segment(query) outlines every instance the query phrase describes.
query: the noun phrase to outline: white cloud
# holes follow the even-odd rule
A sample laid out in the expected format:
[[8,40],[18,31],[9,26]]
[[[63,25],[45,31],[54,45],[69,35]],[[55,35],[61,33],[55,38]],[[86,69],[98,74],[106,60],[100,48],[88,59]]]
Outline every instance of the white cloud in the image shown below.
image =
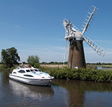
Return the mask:
[[[35,46],[34,45],[30,47],[25,46],[22,44],[17,44],[19,45],[16,44],[15,48],[16,47],[19,54],[21,58],[21,61],[27,61],[27,59],[29,55],[38,55],[40,59],[40,62],[44,62],[42,61],[46,62],[55,61],[59,61],[63,62],[64,61],[65,49],[65,45],[63,46],[50,46],[46,45],[46,47],[43,43],[43,45]],[[103,57],[99,56],[92,48],[86,45],[85,47],[84,45],[84,50],[86,62],[112,62],[112,48],[104,48],[105,52],[105,56]],[[68,54],[69,50],[69,44],[67,50],[67,57],[68,56],[69,52]],[[105,43],[111,42],[109,41],[105,41]],[[67,61],[68,57],[66,58],[66,59]],[[66,45],[66,42],[65,43]]]
[[45,46],[47,47],[42,47],[30,49],[18,49],[19,54],[20,52],[21,61],[26,61],[28,57],[28,56],[32,55],[36,55],[40,58],[40,62],[44,62],[57,61],[63,61],[64,60],[65,48],[64,47],[50,46]]
[[[44,46],[36,48],[30,49],[30,48],[25,50],[23,49],[19,49],[19,52],[21,57],[21,61],[26,61],[29,55],[38,55],[40,59],[40,62],[46,62],[55,61],[59,61],[63,62],[64,60],[65,51],[65,47],[64,46],[60,47],[56,46],[49,46],[43,47]],[[94,63],[99,62],[105,62],[109,63],[107,62],[111,63],[112,61],[112,49],[110,48],[106,48],[105,51],[105,56],[103,57],[98,55],[92,48],[88,46],[89,47],[84,47],[84,50],[86,62],[96,62]],[[68,52],[69,50],[67,49],[67,57],[68,56]],[[67,61],[68,57],[66,59]]]

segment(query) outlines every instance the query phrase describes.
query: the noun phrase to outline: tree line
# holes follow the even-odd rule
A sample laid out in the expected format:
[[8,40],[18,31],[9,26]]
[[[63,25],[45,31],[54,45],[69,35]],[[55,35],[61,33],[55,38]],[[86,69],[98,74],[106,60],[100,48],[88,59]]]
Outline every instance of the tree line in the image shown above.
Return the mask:
[[41,62],[41,64],[64,64],[62,63],[66,64],[69,62],[58,62],[54,61],[56,62],[50,61],[52,62]]
[[[1,63],[8,67],[13,67],[15,65],[19,64],[20,60],[20,57],[18,53],[16,48],[14,47],[13,47],[6,49],[2,49],[1,56]],[[35,56],[31,55],[33,56],[28,56],[27,63],[32,66],[37,67],[41,66],[40,65],[39,61],[39,57],[37,56]],[[112,63],[103,63],[97,62],[99,63],[86,63],[90,65],[92,64],[93,65],[112,65]],[[52,62],[41,62],[41,64],[63,64],[63,62],[56,62],[50,61]],[[69,62],[64,62],[64,64],[67,64]],[[23,63],[25,63],[24,61]]]
[[[1,56],[1,63],[5,65],[6,67],[10,67],[10,68],[14,66],[14,65],[18,65],[20,61],[20,57],[18,53],[16,48],[14,47],[13,47],[6,49],[2,49]],[[39,58],[40,57],[36,56],[31,55],[33,56],[28,56],[28,57],[27,61],[30,66],[39,67]]]

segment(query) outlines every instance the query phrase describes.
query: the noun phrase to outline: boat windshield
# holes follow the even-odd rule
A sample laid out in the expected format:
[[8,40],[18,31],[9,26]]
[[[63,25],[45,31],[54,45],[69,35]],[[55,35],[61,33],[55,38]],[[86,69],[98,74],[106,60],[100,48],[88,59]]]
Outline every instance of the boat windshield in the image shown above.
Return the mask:
[[32,73],[36,73],[34,69],[30,69],[30,70]]
[[37,72],[41,72],[41,70],[37,69],[34,70]]
[[34,73],[39,72],[43,72],[39,69],[30,69],[30,71]]

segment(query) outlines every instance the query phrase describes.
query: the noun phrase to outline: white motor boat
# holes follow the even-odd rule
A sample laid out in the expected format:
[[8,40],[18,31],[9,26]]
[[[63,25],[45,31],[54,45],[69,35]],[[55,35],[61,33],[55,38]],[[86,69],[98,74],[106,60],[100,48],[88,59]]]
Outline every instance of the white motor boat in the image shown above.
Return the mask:
[[50,85],[52,79],[53,79],[55,78],[51,76],[47,73],[43,72],[38,69],[34,68],[23,68],[17,67],[19,68],[14,69],[10,75],[9,73],[9,77],[14,80],[25,83],[33,85]]

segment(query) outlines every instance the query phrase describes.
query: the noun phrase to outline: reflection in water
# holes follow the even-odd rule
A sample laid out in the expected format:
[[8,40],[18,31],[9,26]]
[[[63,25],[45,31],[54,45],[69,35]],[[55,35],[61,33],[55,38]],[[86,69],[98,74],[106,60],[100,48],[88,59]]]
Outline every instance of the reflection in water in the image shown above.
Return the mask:
[[80,86],[79,82],[77,85],[78,80],[77,82],[75,81],[69,80],[71,81],[63,80],[55,80],[54,84],[56,85],[56,84],[62,87],[63,87],[68,91],[69,95],[68,98],[69,96],[68,101],[69,105],[68,103],[69,106],[67,107],[82,107],[84,103],[84,91],[81,91],[78,87]]
[[7,71],[3,71],[5,72],[0,72],[1,82],[3,84],[7,84],[7,82],[9,78],[8,74],[9,76],[9,72]]
[[[88,104],[89,106],[89,107],[93,105],[94,102],[95,107],[99,107],[100,106],[105,107],[104,105],[108,103],[109,106],[112,106],[112,102],[109,100],[112,99],[112,84],[108,83],[98,83],[87,81],[83,81],[69,80],[71,81],[63,80],[55,80],[54,83],[56,85],[58,85],[65,88],[68,91],[69,95],[69,107],[87,107]],[[96,99],[97,97],[97,101]]]
[[9,80],[9,86],[12,90],[12,93],[18,96],[26,97],[30,97],[31,98],[40,100],[43,99],[47,99],[53,95],[54,94],[52,88],[50,87],[37,87],[37,88],[34,86],[28,85],[14,81],[15,80]]
[[0,75],[0,86],[2,83],[2,75]]
[[54,79],[52,83],[51,87],[47,87],[33,86],[29,85],[14,81],[15,80],[10,80],[7,73],[0,72],[0,107],[41,107],[106,107],[108,104],[108,107],[111,107],[112,105],[111,98],[112,100],[112,84],[110,83],[99,83],[87,81],[67,80],[58,80]]
[[85,97],[84,106],[82,107],[112,107],[112,93],[108,92],[87,92],[85,93]]

